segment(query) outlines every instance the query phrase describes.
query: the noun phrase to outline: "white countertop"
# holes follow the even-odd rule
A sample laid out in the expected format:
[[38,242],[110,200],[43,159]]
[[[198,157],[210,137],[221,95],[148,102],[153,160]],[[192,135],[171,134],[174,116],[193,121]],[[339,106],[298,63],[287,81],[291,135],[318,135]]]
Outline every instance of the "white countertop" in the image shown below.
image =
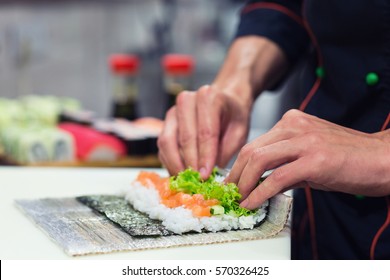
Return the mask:
[[[264,240],[247,241],[208,245],[126,252],[79,257],[70,257],[64,253],[60,247],[49,239],[47,235],[33,224],[14,204],[15,199],[25,199],[73,197],[81,195],[96,194],[117,194],[127,186],[135,177],[140,169],[119,168],[44,168],[0,167],[0,210],[1,220],[0,241],[0,259],[142,259],[271,259],[290,259],[290,232],[288,228],[284,230],[276,237]],[[162,174],[167,174],[161,169],[155,169]]]

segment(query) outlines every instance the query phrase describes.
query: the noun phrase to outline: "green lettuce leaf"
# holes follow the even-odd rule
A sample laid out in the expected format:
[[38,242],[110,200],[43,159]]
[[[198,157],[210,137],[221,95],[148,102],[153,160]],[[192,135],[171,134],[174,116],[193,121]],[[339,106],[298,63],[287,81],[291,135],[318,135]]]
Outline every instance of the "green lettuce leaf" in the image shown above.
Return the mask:
[[254,214],[256,212],[240,207],[239,204],[239,200],[241,199],[241,195],[238,190],[238,187],[233,183],[224,184],[215,180],[217,170],[214,169],[210,177],[206,180],[202,179],[199,172],[198,172],[189,168],[170,178],[170,188],[175,191],[179,192],[183,192],[191,195],[196,194],[202,194],[205,199],[217,199],[222,207],[224,208],[224,213],[235,216],[246,216]]

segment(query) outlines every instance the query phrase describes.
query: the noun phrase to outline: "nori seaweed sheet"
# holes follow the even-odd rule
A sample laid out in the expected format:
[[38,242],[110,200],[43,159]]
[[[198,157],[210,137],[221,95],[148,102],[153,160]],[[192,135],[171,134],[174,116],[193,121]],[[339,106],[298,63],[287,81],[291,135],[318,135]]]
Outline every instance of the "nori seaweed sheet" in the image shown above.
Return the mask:
[[[133,208],[131,204],[122,196],[108,195],[91,195],[89,196],[84,196],[76,197],[77,200],[87,206],[99,213],[104,215],[105,217],[121,227],[126,232],[130,234],[131,236],[140,238],[143,237],[152,237],[176,235],[174,232],[172,232],[165,228],[161,221],[149,218],[147,214],[141,212]],[[263,220],[254,225],[255,228],[260,226],[265,220],[264,218]],[[193,234],[198,232],[191,231],[184,234]],[[201,231],[204,233],[210,232],[204,229]],[[235,229],[231,231],[238,231]],[[268,206],[266,211],[268,212]],[[247,228],[242,230],[248,230]]]
[[150,219],[147,215],[135,209],[126,201],[124,197],[112,195],[94,195],[90,196],[84,196],[76,197],[76,199],[85,205],[102,214],[112,221],[117,224],[125,231],[134,237],[140,237],[163,236],[174,235],[174,233],[166,229],[159,220]]

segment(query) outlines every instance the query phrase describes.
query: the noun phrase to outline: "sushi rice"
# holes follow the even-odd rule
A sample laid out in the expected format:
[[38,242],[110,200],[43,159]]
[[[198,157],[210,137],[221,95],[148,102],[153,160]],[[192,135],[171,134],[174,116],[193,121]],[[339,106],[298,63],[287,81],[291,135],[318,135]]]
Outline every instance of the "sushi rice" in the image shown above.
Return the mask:
[[268,201],[265,202],[254,214],[246,216],[237,216],[226,214],[214,215],[210,217],[198,217],[194,216],[192,211],[182,206],[170,208],[161,203],[160,195],[155,188],[142,185],[139,181],[134,181],[131,186],[131,187],[126,190],[125,196],[129,203],[137,210],[146,214],[152,219],[160,220],[167,229],[177,234],[180,234],[188,232],[199,232],[206,231],[210,232],[225,231],[243,229],[252,229],[262,221],[263,221],[266,216]]

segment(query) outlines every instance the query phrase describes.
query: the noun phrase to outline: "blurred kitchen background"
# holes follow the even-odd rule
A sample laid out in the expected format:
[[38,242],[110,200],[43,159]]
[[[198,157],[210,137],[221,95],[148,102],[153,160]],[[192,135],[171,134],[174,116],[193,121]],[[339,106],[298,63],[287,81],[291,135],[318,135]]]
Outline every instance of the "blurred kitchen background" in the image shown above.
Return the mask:
[[[195,89],[212,81],[224,58],[227,49],[234,35],[239,16],[239,11],[245,1],[221,0],[110,0],[54,0],[50,1],[36,0],[0,0],[0,97],[17,98],[26,95],[48,95],[72,97],[80,101],[84,108],[94,111],[99,116],[107,118],[110,114],[112,99],[112,75],[106,59],[113,53],[130,53],[139,56],[141,63],[139,79],[140,116],[164,117],[165,110],[164,106],[165,94],[162,88],[162,72],[160,60],[163,55],[169,53],[179,53],[192,55],[197,63],[192,78],[192,88]],[[256,135],[270,128],[280,117],[286,109],[295,106],[294,96],[286,96],[283,87],[275,92],[268,92],[262,95],[257,102],[253,113],[251,126]]]
[[[64,0],[47,1],[39,0],[11,1],[0,0],[0,95],[4,97],[16,97],[28,94],[35,94],[67,96],[79,99],[85,107],[94,111],[99,115],[109,116],[111,106],[111,74],[107,64],[107,58],[111,53],[124,52],[138,54],[142,61],[140,76],[140,111],[143,116],[163,117],[164,109],[161,105],[164,97],[161,87],[161,76],[160,57],[166,53],[182,53],[194,55],[196,62],[196,70],[193,76],[193,88],[211,82],[224,58],[226,49],[234,35],[240,9],[245,1],[213,0],[83,0]],[[285,108],[279,108],[280,94],[270,94],[261,97],[264,106],[258,104],[252,119],[252,126],[260,128],[268,129]]]

